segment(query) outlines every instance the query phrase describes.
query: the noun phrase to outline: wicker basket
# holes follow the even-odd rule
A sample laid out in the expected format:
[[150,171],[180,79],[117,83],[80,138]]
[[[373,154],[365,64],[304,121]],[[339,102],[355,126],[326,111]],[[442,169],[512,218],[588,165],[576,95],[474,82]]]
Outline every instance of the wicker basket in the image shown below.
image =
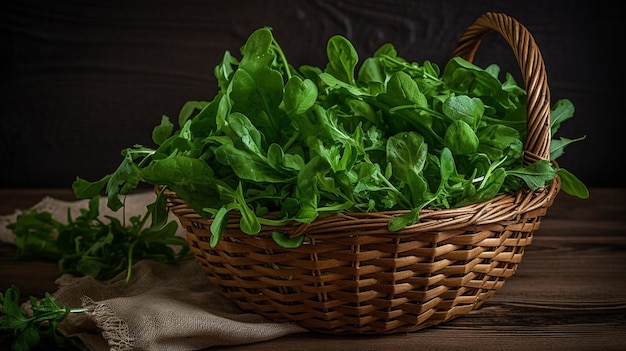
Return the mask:
[[[168,192],[168,205],[186,230],[189,244],[211,283],[222,288],[223,294],[246,311],[252,311],[273,320],[291,321],[309,330],[332,334],[386,334],[414,331],[442,323],[466,314],[479,307],[515,273],[526,246],[531,243],[534,232],[559,191],[561,182],[557,176],[550,186],[535,192],[523,191],[513,195],[503,195],[486,202],[454,209],[422,211],[419,222],[398,232],[389,232],[386,227],[391,217],[403,212],[346,213],[318,219],[309,224],[294,223],[280,228],[264,227],[258,235],[251,236],[240,231],[237,218],[231,218],[220,242],[213,248],[209,246],[211,220],[203,219],[172,192]],[[528,96],[527,131],[524,160],[528,163],[538,159],[549,159],[550,139],[550,100],[543,59],[530,33],[515,20],[503,14],[487,13],[475,21],[459,40],[455,54],[471,61],[482,38],[491,31],[499,32],[509,43],[520,67]],[[284,233],[296,235],[304,232],[305,242],[300,248],[286,249],[278,246],[269,235],[277,229]]]

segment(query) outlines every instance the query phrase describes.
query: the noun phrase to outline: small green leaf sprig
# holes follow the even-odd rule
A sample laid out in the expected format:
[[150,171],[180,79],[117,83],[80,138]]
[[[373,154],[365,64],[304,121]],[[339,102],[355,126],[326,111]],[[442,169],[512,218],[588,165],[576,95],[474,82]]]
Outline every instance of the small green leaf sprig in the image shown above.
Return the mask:
[[[523,142],[526,132],[526,93],[509,74],[499,81],[500,68],[495,64],[483,69],[459,57],[452,58],[442,70],[430,61],[419,64],[402,59],[391,44],[385,44],[359,65],[358,54],[349,39],[338,35],[330,38],[326,48],[329,63],[323,68],[304,65],[297,69],[290,64],[268,27],[253,32],[242,47],[240,60],[227,52],[214,71],[219,91],[211,101],[189,101],[181,108],[177,127],[164,115],[152,134],[156,149],[139,145],[123,150],[123,159],[116,171],[92,182],[78,177],[72,186],[78,197],[88,198],[106,189],[109,207],[115,210],[123,206],[118,198],[132,191],[141,183],[169,187],[201,216],[213,219],[211,246],[218,243],[231,213],[238,213],[241,231],[252,235],[258,233],[262,225],[280,225],[290,221],[309,223],[319,217],[346,211],[369,212],[388,210],[410,210],[389,221],[389,229],[395,232],[418,221],[423,208],[453,208],[489,200],[500,194],[514,193],[524,188],[536,190],[549,185],[557,175],[562,179],[562,191],[581,198],[588,198],[588,190],[578,178],[553,162],[543,160],[523,165]],[[552,107],[551,133],[551,161],[556,160],[570,143],[584,139],[553,138],[562,123],[573,116],[574,105],[564,98]],[[278,232],[271,236],[283,247],[295,247],[302,243],[301,238],[290,238]]]
[[91,276],[99,280],[106,280],[126,271],[126,284],[130,281],[132,274],[132,266],[136,261],[148,259],[168,263],[175,263],[192,258],[186,239],[176,235],[178,226],[176,221],[168,221],[165,195],[158,194],[154,203],[150,204],[144,214],[130,217],[127,222],[109,216],[101,217],[99,211],[100,196],[96,196],[90,199],[87,208],[80,209],[80,215],[73,219],[68,211],[67,223],[62,223],[54,219],[50,212],[32,209],[21,214],[6,227],[15,233],[15,244],[18,249],[16,258],[28,255],[57,260],[59,265],[59,273],[67,273],[77,276]]
[[[15,244],[19,250],[14,260],[28,256],[57,260],[59,265],[59,273],[68,273],[77,276],[91,276],[99,280],[106,280],[126,271],[125,284],[129,283],[132,276],[132,266],[134,262],[145,259],[174,264],[192,257],[186,240],[176,235],[177,227],[176,221],[168,221],[165,195],[158,193],[154,203],[149,205],[145,214],[131,217],[125,222],[113,217],[102,218],[99,211],[100,197],[96,196],[89,200],[88,207],[80,210],[80,215],[75,218],[71,217],[68,209],[68,223],[62,223],[54,219],[49,211],[30,210],[19,215],[15,221],[6,226],[15,233]],[[70,308],[62,305],[47,292],[42,299],[38,300],[34,297],[29,297],[32,315],[20,308],[20,289],[13,284],[3,295],[0,291],[0,337],[10,340],[12,350],[30,350],[41,345],[44,339],[52,339],[58,347],[69,346],[69,340],[57,332],[58,324],[69,314],[85,312],[85,308]]]
[[32,314],[22,309],[20,302],[20,289],[14,285],[7,289],[5,293],[0,292],[0,340],[8,339],[12,350],[17,351],[25,351],[33,349],[41,344],[46,340],[51,340],[59,347],[66,347],[70,346],[69,341],[66,337],[58,333],[58,325],[63,320],[71,313],[81,313],[87,310],[84,308],[70,308],[62,305],[47,292],[43,298],[39,300],[32,296],[29,297],[30,307]]

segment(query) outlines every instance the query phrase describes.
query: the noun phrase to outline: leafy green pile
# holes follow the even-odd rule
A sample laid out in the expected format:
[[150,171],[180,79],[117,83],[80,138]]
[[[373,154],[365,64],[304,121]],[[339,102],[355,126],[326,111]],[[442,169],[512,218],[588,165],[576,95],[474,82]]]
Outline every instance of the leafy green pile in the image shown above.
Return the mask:
[[59,273],[67,273],[77,276],[91,276],[99,280],[109,279],[126,270],[126,283],[131,279],[133,262],[149,259],[167,263],[176,263],[192,257],[186,239],[176,235],[178,224],[174,221],[168,221],[167,210],[165,206],[165,197],[161,196],[147,208],[145,215],[128,217],[128,223],[124,223],[117,218],[106,216],[107,222],[99,215],[99,195],[90,199],[88,208],[81,209],[78,217],[72,219],[68,209],[68,223],[62,223],[54,219],[50,212],[32,209],[19,215],[15,221],[6,226],[15,233],[15,244],[18,249],[17,258],[27,255],[57,260],[59,265]]
[[[241,50],[241,60],[227,52],[215,70],[219,91],[211,101],[188,101],[180,111],[177,129],[166,115],[152,133],[157,149],[139,145],[123,150],[123,159],[117,170],[92,183],[79,177],[72,186],[78,197],[89,198],[105,189],[110,209],[118,210],[122,205],[120,196],[130,193],[141,183],[170,187],[202,217],[213,217],[213,246],[218,242],[230,213],[239,213],[242,232],[257,234],[263,224],[279,225],[292,220],[307,223],[319,217],[347,211],[411,210],[390,220],[389,229],[395,231],[417,222],[420,210],[427,207],[447,209],[488,200],[500,194],[514,193],[524,188],[535,190],[548,185],[558,174],[563,178],[563,191],[583,198],[588,196],[587,188],[571,173],[545,160],[526,165],[522,161],[526,127],[526,93],[509,73],[501,83],[497,64],[481,68],[459,57],[452,58],[442,70],[429,60],[420,65],[401,58],[391,44],[385,44],[359,66],[358,54],[350,41],[342,36],[331,36],[326,47],[328,62],[325,68],[304,65],[297,69],[290,65],[269,28],[261,28],[252,33]],[[561,100],[552,107],[552,137],[562,122],[573,116],[574,108],[570,100]],[[568,144],[577,140],[563,138],[552,142],[552,161],[560,156]],[[277,241],[286,247],[292,244],[278,237]]]
[[[133,263],[142,260],[152,260],[173,264],[192,258],[187,241],[176,234],[178,226],[176,221],[168,221],[168,213],[165,204],[166,198],[158,193],[155,203],[149,205],[145,214],[131,217],[122,221],[110,216],[101,217],[99,211],[100,197],[94,196],[76,218],[72,218],[68,209],[67,223],[60,222],[53,218],[51,212],[32,209],[21,214],[6,227],[15,233],[15,244],[18,250],[15,260],[27,256],[58,260],[59,273],[68,273],[77,276],[91,276],[99,280],[107,280],[126,270],[126,284],[131,280]],[[40,345],[41,342],[50,340],[58,347],[70,346],[69,339],[58,333],[57,328],[69,313],[78,313],[85,312],[85,308],[71,308],[63,305],[47,292],[41,300],[29,295],[30,312],[21,307],[19,287],[11,286],[4,294],[0,291],[0,344],[6,339],[10,340],[12,350],[30,350]]]
[[87,310],[84,308],[72,308],[62,305],[48,293],[41,299],[37,299],[31,296],[29,298],[30,307],[32,314],[25,311],[21,308],[20,299],[20,290],[14,285],[7,289],[5,293],[0,292],[0,341],[7,337],[11,338],[11,350],[18,351],[24,351],[33,349],[38,346],[44,340],[53,340],[56,346],[60,348],[70,347],[70,341],[64,336],[60,334],[57,329],[60,322],[64,320],[66,316],[72,313],[81,313]]

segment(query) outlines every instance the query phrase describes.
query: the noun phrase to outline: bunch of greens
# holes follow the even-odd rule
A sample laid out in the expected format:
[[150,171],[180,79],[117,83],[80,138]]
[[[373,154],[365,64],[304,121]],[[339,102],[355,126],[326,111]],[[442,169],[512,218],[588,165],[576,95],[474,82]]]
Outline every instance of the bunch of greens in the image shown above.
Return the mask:
[[168,220],[165,204],[166,198],[160,194],[154,204],[150,204],[144,216],[132,216],[126,224],[116,218],[107,216],[108,223],[101,218],[99,212],[99,195],[90,199],[88,207],[80,210],[80,215],[73,219],[68,211],[68,223],[62,223],[54,219],[50,212],[33,210],[20,214],[14,222],[6,226],[15,233],[15,244],[18,249],[17,258],[26,255],[58,260],[60,273],[68,273],[77,276],[92,276],[99,280],[108,279],[126,270],[126,283],[130,280],[132,272],[131,268],[134,262],[147,259],[170,263],[175,263],[192,257],[185,239],[176,235],[177,222]]
[[[96,196],[90,199],[88,208],[81,209],[78,217],[72,218],[68,210],[68,224],[62,223],[53,218],[51,213],[46,211],[31,210],[18,215],[16,221],[6,226],[15,233],[15,244],[18,249],[16,260],[26,255],[57,260],[59,265],[59,273],[68,273],[78,276],[88,275],[100,280],[108,279],[126,270],[126,284],[131,279],[133,262],[147,259],[170,263],[176,263],[192,257],[186,239],[176,236],[177,226],[175,221],[168,221],[165,203],[166,199],[162,194],[158,194],[154,203],[149,205],[145,215],[129,217],[128,223],[106,215],[107,223],[99,214],[100,197]],[[42,340],[47,339],[51,340],[59,347],[69,346],[68,340],[57,332],[58,324],[70,313],[85,312],[84,308],[70,308],[62,305],[48,293],[40,300],[29,296],[31,314],[20,307],[20,290],[15,286],[11,286],[3,295],[0,291],[0,338],[10,338],[12,350],[29,350],[39,345]]]
[[[156,202],[151,204],[144,215],[130,217],[127,223],[116,218],[107,216],[101,217],[99,212],[100,196],[89,199],[88,208],[81,209],[78,217],[72,218],[68,209],[67,224],[60,222],[53,218],[51,213],[46,211],[31,210],[18,215],[16,221],[6,226],[15,233],[15,244],[18,250],[15,260],[25,256],[31,256],[57,260],[59,265],[59,273],[68,273],[78,276],[91,276],[99,280],[106,280],[126,270],[126,284],[131,279],[133,262],[146,259],[169,263],[177,263],[192,257],[186,240],[176,235],[178,224],[174,221],[168,221],[168,213],[165,205],[166,197],[161,193],[156,196]],[[30,312],[21,307],[19,287],[11,286],[3,295],[0,291],[0,341],[9,338],[12,350],[30,350],[38,346],[45,340],[50,340],[58,347],[71,347],[68,339],[58,333],[57,328],[69,313],[85,312],[85,308],[70,308],[61,304],[48,293],[41,299],[29,296]]]
[[18,351],[23,351],[30,350],[38,346],[45,340],[52,340],[57,347],[70,347],[69,340],[58,333],[57,329],[59,324],[65,317],[71,313],[80,313],[85,312],[85,308],[70,308],[62,305],[47,292],[44,298],[39,300],[31,296],[29,298],[31,314],[21,308],[20,301],[20,290],[15,286],[11,286],[4,294],[0,291],[0,340],[7,338],[11,339],[11,350]]
[[[177,129],[166,115],[152,133],[157,149],[139,145],[123,150],[123,159],[116,171],[92,182],[77,177],[72,187],[78,197],[88,198],[106,190],[109,208],[116,210],[122,207],[120,196],[127,194],[143,183],[169,187],[204,218],[212,217],[212,246],[218,242],[230,214],[238,214],[242,231],[255,235],[263,224],[279,225],[289,221],[310,222],[319,217],[347,211],[411,210],[390,220],[389,229],[395,231],[417,222],[423,208],[451,208],[489,200],[500,194],[514,193],[524,188],[535,190],[548,185],[559,174],[564,192],[583,198],[588,196],[587,188],[573,174],[544,159],[525,166],[522,161],[526,127],[526,93],[509,73],[501,83],[497,64],[481,68],[459,57],[452,58],[442,70],[429,60],[420,65],[401,58],[391,44],[385,44],[359,65],[358,54],[350,41],[342,36],[331,36],[327,45],[328,64],[323,68],[305,65],[297,69],[290,64],[269,28],[261,28],[252,33],[241,49],[241,60],[227,52],[215,70],[219,91],[211,101],[189,101],[181,108]],[[552,137],[562,122],[573,116],[574,108],[570,100],[560,100],[552,107]],[[552,142],[552,161],[560,156],[567,145],[577,140],[563,138]],[[284,247],[294,244],[277,234],[275,240]]]

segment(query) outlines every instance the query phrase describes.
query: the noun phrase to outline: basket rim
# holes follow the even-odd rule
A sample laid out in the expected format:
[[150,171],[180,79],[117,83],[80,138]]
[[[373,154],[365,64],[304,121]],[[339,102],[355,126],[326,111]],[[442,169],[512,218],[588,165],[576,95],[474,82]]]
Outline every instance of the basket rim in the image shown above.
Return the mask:
[[[524,188],[513,194],[501,194],[489,200],[456,208],[444,209],[427,208],[420,210],[420,221],[394,232],[389,231],[384,234],[407,235],[425,231],[449,230],[455,227],[460,227],[490,225],[504,222],[517,221],[521,215],[542,208],[549,208],[560,190],[560,178],[557,174],[549,186],[538,189],[534,191]],[[280,226],[262,224],[261,233],[254,235],[259,237],[265,232],[275,229],[297,228],[290,236],[306,235],[312,226],[330,225],[341,222],[342,226],[355,225],[364,225],[389,222],[394,216],[410,212],[412,210],[390,210],[374,212],[342,212],[318,217],[310,223],[304,223],[291,220]],[[169,209],[178,217],[186,218],[195,221],[201,221],[209,224],[214,220],[206,216],[202,216],[195,211],[171,189],[164,189]],[[237,225],[241,219],[238,211],[234,210],[229,215],[229,226]],[[158,192],[160,187],[154,187]],[[359,235],[356,231],[353,235]]]

